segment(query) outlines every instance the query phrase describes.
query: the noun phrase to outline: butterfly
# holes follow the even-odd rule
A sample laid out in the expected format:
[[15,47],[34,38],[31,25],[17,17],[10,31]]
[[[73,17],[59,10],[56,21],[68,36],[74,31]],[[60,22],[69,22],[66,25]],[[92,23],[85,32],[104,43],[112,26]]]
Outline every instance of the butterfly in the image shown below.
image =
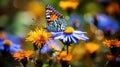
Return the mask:
[[66,28],[66,22],[63,17],[62,14],[61,14],[55,10],[52,6],[48,5],[46,7],[46,16],[47,26],[47,30],[50,31],[54,32],[59,31],[64,31]]

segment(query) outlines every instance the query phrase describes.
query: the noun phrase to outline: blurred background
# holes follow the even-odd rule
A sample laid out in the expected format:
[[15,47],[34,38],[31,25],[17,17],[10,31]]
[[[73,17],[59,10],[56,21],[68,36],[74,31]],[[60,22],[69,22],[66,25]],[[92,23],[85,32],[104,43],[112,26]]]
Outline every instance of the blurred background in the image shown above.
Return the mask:
[[[67,25],[70,26],[74,27],[77,30],[79,30],[87,32],[87,34],[85,34],[89,37],[89,41],[87,44],[82,41],[81,40],[79,45],[75,45],[71,47],[71,53],[73,56],[71,63],[72,67],[102,67],[106,64],[107,58],[106,60],[106,55],[110,53],[110,52],[108,48],[104,47],[102,42],[106,39],[116,39],[120,40],[120,0],[0,0],[0,32],[4,32],[7,34],[16,36],[19,40],[19,41],[22,45],[22,48],[25,50],[29,50],[33,49],[31,45],[30,44],[25,42],[25,38],[28,34],[29,31],[32,30],[38,26],[42,27],[46,27],[45,7],[48,4],[54,7],[57,11],[63,15],[65,20],[67,21]],[[29,64],[28,62],[28,67],[33,67],[32,64],[32,62],[30,62]]]

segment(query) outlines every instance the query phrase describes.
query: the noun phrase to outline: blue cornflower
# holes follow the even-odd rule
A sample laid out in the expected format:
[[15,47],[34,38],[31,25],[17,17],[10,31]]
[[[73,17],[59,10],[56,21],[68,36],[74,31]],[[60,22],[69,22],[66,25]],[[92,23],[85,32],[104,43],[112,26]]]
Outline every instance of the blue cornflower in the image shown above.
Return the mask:
[[116,59],[117,62],[120,62],[120,57],[119,55]]
[[56,40],[51,40],[47,41],[45,45],[42,47],[41,52],[42,53],[46,53],[53,49],[59,51],[61,51],[62,48],[61,45],[58,44]]
[[0,38],[0,51],[4,50],[3,41],[5,40],[2,38]]
[[17,52],[22,51],[21,46],[20,44],[12,44],[10,48],[10,52],[13,53]]
[[78,44],[80,42],[77,40],[81,39],[79,40],[85,40],[87,42],[89,38],[85,36],[85,33],[87,32],[77,31],[73,31],[75,30],[71,27],[67,27],[65,31],[63,32],[52,32],[53,35],[53,39],[59,39],[66,45],[70,45],[72,43]]
[[98,14],[93,17],[95,18],[89,18],[89,22],[95,24],[97,27],[98,28],[102,30],[106,33],[108,32],[112,34],[117,33],[115,32],[119,31],[120,26],[119,28],[119,22],[115,19],[111,17],[104,14]]
[[13,43],[9,40],[4,39],[2,40],[1,38],[0,45],[0,52],[5,51],[12,53],[19,52],[17,51],[22,51],[21,46],[18,44]]
[[22,50],[21,47],[20,43],[20,39],[16,36],[9,33],[8,33],[1,31],[0,34],[0,52],[8,52],[12,53],[17,52]]

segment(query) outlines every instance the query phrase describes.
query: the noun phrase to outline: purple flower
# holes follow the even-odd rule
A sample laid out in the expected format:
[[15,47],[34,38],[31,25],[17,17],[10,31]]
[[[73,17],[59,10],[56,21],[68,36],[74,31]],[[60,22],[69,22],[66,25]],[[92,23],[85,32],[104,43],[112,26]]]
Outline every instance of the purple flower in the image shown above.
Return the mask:
[[79,42],[79,40],[85,40],[87,42],[89,38],[85,36],[85,33],[87,32],[77,31],[73,31],[75,30],[71,27],[69,27],[63,32],[52,32],[53,36],[53,39],[59,39],[65,44],[69,44],[70,45],[72,43],[78,44]]
[[22,50],[21,47],[21,46],[22,45],[13,43],[10,45],[9,46],[4,44],[5,39],[4,39],[0,41],[0,52],[4,51],[5,50],[11,52],[9,53],[14,53]]
[[62,49],[60,44],[58,44],[56,40],[50,40],[42,47],[41,52],[42,53],[46,53],[50,51],[52,49],[59,51]]

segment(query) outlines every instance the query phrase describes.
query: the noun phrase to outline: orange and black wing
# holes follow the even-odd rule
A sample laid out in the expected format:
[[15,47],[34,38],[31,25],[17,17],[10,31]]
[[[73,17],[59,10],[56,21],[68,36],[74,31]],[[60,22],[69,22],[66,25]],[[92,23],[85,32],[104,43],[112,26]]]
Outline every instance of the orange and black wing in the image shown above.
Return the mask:
[[[48,5],[46,6],[46,21],[47,21],[47,28],[49,31],[61,31],[65,29],[62,29],[62,28],[64,28],[65,25],[65,20],[63,19],[63,16],[59,13],[52,6]],[[60,29],[61,28],[61,29]]]

